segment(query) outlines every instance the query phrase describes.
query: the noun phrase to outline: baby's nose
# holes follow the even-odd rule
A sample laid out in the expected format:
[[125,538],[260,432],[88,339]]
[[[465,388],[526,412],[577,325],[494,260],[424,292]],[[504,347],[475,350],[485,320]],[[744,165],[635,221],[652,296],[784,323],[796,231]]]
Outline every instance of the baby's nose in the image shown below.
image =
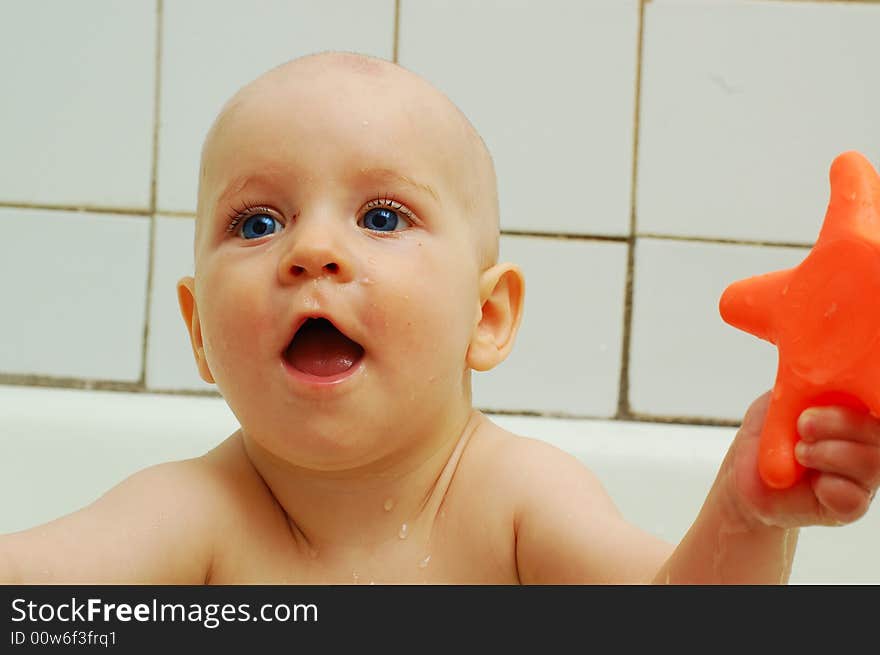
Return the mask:
[[314,274],[320,270],[320,272],[330,275],[335,275],[339,273],[339,264],[335,262],[331,261],[321,265],[322,264],[306,265],[292,264],[290,271],[293,276],[299,276],[305,274]]
[[[284,279],[291,279],[329,277],[338,282],[346,282],[353,278],[352,256],[339,230],[323,229],[318,226],[314,226],[309,229],[298,230],[299,233],[293,235],[293,244],[285,254],[280,263],[279,275]],[[302,226],[294,226],[294,230]]]

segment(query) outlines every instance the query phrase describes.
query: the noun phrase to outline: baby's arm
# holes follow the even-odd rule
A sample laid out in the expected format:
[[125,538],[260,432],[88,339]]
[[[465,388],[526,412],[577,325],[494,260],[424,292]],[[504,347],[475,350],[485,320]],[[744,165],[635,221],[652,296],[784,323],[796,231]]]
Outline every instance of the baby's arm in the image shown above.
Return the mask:
[[769,394],[765,394],[750,407],[697,519],[658,577],[660,581],[679,583],[785,583],[789,577],[799,527],[811,525],[841,525],[858,519],[867,511],[880,480],[880,420],[842,408],[811,410],[813,417],[802,416],[798,427],[803,441],[796,455],[808,474],[791,488],[778,490],[766,487],[758,475],[757,463],[759,439],[769,403]]
[[880,420],[838,408],[824,409],[809,426],[801,425],[802,437],[808,449],[797,454],[802,464],[810,469],[802,481],[789,490],[768,489],[757,474],[758,443],[769,399],[766,394],[751,406],[696,520],[676,548],[626,522],[594,476],[573,457],[546,444],[523,439],[514,450],[509,464],[521,491],[515,518],[517,565],[521,582],[528,584],[576,583],[775,584],[788,582],[799,528],[808,525],[838,525],[856,520],[866,512],[880,481]]
[[206,490],[210,485],[202,468],[193,459],[154,466],[132,475],[87,507],[48,523],[20,532],[0,536],[0,583],[15,584],[117,583],[142,584],[202,584],[209,572],[213,531],[209,517],[215,515],[206,504],[211,502]]
[[789,572],[794,548],[793,537],[787,530],[762,525],[743,529],[736,515],[729,512],[717,481],[710,493],[697,520],[677,549],[625,521],[595,477],[576,460],[549,452],[534,452],[529,460],[543,462],[544,471],[532,471],[522,485],[535,491],[523,504],[516,523],[518,570],[523,584],[637,584],[662,583],[683,584],[748,583],[777,582]]
[[790,575],[798,534],[797,528],[785,528],[754,521],[745,521],[730,499],[723,468],[709,493],[698,516],[685,536],[655,577],[653,582],[671,584],[785,584]]

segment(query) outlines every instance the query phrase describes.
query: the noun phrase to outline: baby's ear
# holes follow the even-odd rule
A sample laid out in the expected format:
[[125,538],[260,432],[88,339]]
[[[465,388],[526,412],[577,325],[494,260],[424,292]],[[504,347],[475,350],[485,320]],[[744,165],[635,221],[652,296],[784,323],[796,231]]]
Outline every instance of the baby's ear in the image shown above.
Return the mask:
[[506,358],[512,348],[521,319],[524,296],[524,278],[522,272],[512,264],[506,263],[496,265],[483,272],[480,278],[480,317],[474,329],[466,358],[467,366],[478,371],[486,371],[493,368]]
[[214,379],[209,369],[205,356],[198,311],[195,298],[194,283],[194,277],[185,277],[180,279],[177,285],[178,300],[181,312],[189,333],[192,347],[196,362],[201,378],[208,383],[214,383]]

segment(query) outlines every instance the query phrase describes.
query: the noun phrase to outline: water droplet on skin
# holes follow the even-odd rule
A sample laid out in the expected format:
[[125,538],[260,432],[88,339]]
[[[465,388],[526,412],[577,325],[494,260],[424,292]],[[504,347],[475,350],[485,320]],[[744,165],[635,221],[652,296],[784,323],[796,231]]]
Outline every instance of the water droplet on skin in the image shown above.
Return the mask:
[[371,285],[375,284],[375,281],[371,278],[370,278],[366,276],[360,281],[365,285]]
[[162,524],[166,521],[168,517],[166,513],[160,512],[153,523],[151,525],[152,529],[157,529],[161,528]]
[[423,559],[419,562],[419,568],[426,568],[431,558],[430,554]]
[[441,509],[440,513],[440,517],[443,518],[445,518],[446,514],[446,510],[445,509]]
[[386,511],[390,511],[393,507],[394,503],[393,499],[389,498],[387,499],[386,499],[383,505],[383,509]]
[[366,120],[365,119],[362,123],[362,127],[363,126],[365,127],[369,125],[369,122]]
[[402,524],[400,529],[398,535],[400,539],[405,539],[407,536],[408,527],[406,523],[405,523],[403,524]]
[[357,584],[359,579],[359,576],[357,572],[353,570],[352,574],[353,580],[355,584]]

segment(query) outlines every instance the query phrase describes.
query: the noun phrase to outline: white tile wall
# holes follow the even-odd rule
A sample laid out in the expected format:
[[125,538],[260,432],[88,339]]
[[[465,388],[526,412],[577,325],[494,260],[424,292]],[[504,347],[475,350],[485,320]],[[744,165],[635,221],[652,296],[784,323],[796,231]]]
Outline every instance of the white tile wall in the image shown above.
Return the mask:
[[710,417],[740,420],[749,404],[759,395],[772,387],[775,379],[777,352],[775,346],[730,326],[721,319],[718,306],[721,295],[728,285],[740,279],[795,266],[805,258],[809,249],[760,247],[739,245],[692,243],[642,238],[637,241],[636,249],[629,373],[629,399],[632,410],[639,413],[666,416]]
[[503,229],[558,233],[627,234],[629,230],[638,21],[638,4],[635,0],[549,1],[507,0],[401,0],[399,62],[433,82],[461,108],[482,135],[496,161]]
[[0,372],[134,382],[141,376],[149,243],[149,217],[0,208],[0,296],[4,320],[0,321]]
[[148,388],[159,390],[216,390],[215,385],[206,383],[199,377],[185,324],[182,318],[177,300],[176,283],[182,276],[193,275],[193,244],[195,221],[191,218],[157,216],[154,240],[154,264],[152,274],[150,305],[150,328],[147,342],[146,383]]
[[0,56],[3,91],[0,114],[0,202],[146,209],[149,201],[153,140],[156,16],[155,0],[60,2],[49,0],[6,2],[0,12]]
[[616,414],[621,353],[626,262],[626,245],[622,243],[507,236],[502,238],[500,258],[520,265],[526,280],[526,296],[523,320],[514,349],[506,361],[492,371],[474,374],[474,402],[477,406],[497,410],[525,410],[606,417]]
[[[0,107],[0,218],[4,236],[0,243],[0,376],[37,375],[137,382],[144,373],[147,390],[213,389],[197,377],[173,286],[192,266],[192,220],[166,214],[194,211],[200,143],[221,104],[240,86],[269,68],[304,53],[337,48],[392,58],[396,0],[335,0],[328,2],[169,0],[148,0],[63,2],[7,2],[0,18],[0,50],[6,94]],[[838,152],[855,147],[880,165],[880,95],[873,64],[880,59],[880,3],[655,0],[645,3],[636,218],[640,237],[635,259],[628,398],[639,414],[738,419],[752,398],[773,383],[776,349],[721,322],[716,305],[723,287],[739,278],[799,263],[807,250],[643,238],[652,234],[810,244],[817,236],[828,199],[828,167]],[[629,236],[640,4],[637,0],[400,0],[398,60],[447,92],[474,122],[492,149],[499,173],[504,228],[511,231]],[[523,265],[527,276],[526,314],[519,340],[508,362],[475,378],[475,400],[482,408],[614,417],[618,403],[627,247],[623,242],[507,236],[501,254]],[[156,120],[160,139],[146,372],[141,372],[149,231],[149,217],[21,209],[14,205],[81,205],[145,211],[149,208]],[[157,32],[161,32],[160,115],[154,116]]]
[[646,4],[639,146],[638,203],[638,230],[646,233],[808,243],[814,242],[829,198],[828,171],[834,156],[854,148],[880,164],[880,86],[876,82],[880,48],[880,5],[833,2],[676,1],[656,0]]
[[393,50],[394,0],[328,0],[320,2],[290,2],[286,0],[266,0],[256,3],[239,0],[166,0],[164,4],[160,143],[158,181],[158,209],[168,211],[195,211],[199,158],[202,141],[211,123],[225,101],[242,86],[265,71],[293,58],[313,52],[334,49],[347,50],[392,59]]

